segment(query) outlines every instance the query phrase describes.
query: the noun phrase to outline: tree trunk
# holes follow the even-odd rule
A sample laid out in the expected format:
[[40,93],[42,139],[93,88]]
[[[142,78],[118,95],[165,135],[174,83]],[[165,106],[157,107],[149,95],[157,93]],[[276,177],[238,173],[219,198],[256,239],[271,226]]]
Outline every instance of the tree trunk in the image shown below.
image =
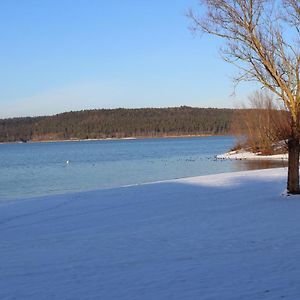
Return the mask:
[[293,137],[289,139],[288,144],[288,156],[289,154],[288,161],[288,178],[287,187],[288,193],[293,194],[298,194],[300,193],[299,184],[299,148],[300,150],[299,143],[299,138],[298,138]]

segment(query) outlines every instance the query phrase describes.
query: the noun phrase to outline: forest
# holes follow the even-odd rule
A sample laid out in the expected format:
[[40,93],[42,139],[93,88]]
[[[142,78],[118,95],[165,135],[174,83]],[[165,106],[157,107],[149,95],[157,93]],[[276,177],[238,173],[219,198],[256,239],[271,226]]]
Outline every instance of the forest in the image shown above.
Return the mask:
[[199,108],[180,106],[182,107],[162,108],[151,108],[129,109],[120,108],[116,109],[101,109],[77,111],[73,111],[50,116],[13,118],[5,119],[0,119],[0,142],[15,142],[63,140],[94,139],[138,137],[157,137],[176,136],[199,135],[224,135],[229,134],[231,118],[234,112],[233,109]]

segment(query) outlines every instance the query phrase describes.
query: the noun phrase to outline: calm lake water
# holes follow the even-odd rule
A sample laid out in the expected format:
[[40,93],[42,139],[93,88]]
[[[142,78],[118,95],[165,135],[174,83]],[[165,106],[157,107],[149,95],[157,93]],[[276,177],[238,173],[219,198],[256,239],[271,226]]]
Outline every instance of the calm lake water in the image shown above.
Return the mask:
[[277,167],[283,167],[283,162],[257,161],[238,161],[216,160],[215,155],[224,153],[234,145],[234,137],[201,137],[197,138],[142,139],[138,140],[116,140],[69,142],[41,143],[13,144],[0,144],[0,200],[23,198],[42,195],[107,188],[170,179],[193,176],[254,169]]

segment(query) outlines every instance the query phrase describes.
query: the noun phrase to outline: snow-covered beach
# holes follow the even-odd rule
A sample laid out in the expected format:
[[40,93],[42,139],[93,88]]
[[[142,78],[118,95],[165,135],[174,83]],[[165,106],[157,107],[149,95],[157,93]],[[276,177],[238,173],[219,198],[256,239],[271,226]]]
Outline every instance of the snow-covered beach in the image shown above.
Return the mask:
[[259,153],[255,153],[243,150],[239,150],[235,151],[232,151],[222,154],[216,156],[216,158],[221,159],[241,160],[280,160],[284,161],[288,160],[288,155],[287,153],[281,154],[267,155],[263,155]]
[[283,196],[287,170],[283,168],[222,174],[181,179],[127,187],[6,202],[0,203],[0,269],[0,299],[147,299],[240,299],[300,299],[300,221],[300,196]]

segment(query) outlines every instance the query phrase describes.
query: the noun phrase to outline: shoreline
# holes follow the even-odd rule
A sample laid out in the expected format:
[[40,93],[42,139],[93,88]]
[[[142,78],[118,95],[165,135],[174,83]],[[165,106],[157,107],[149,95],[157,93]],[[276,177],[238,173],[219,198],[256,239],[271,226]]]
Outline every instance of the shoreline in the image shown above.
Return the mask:
[[283,161],[287,161],[288,159],[288,155],[287,153],[271,155],[262,155],[259,153],[255,153],[247,151],[241,150],[237,150],[233,151],[230,151],[223,154],[217,155],[216,158],[222,160],[226,159],[231,160],[266,160]]
[[20,141],[10,142],[0,142],[0,144],[19,144],[46,143],[67,142],[74,142],[95,141],[120,141],[133,140],[154,139],[162,139],[181,138],[185,138],[206,137],[213,137],[232,136],[230,135],[222,135],[204,134],[201,134],[197,135],[178,135],[172,136],[174,135],[158,136],[136,136],[120,138],[109,138],[89,139],[63,139],[43,140],[31,140],[24,142]]
[[159,180],[157,180],[139,183],[135,183],[109,187],[88,189],[73,191],[66,191],[64,192],[58,191],[54,193],[40,193],[42,194],[14,197],[4,198],[0,199],[0,206],[2,205],[26,202],[27,201],[33,201],[41,199],[48,199],[58,197],[58,198],[71,197],[81,195],[98,193],[114,191],[120,191],[127,189],[136,188],[146,186],[154,186],[160,184],[185,183],[192,182],[190,183],[195,183],[199,181],[203,181],[205,182],[211,178],[220,178],[224,177],[229,178],[238,178],[241,174],[243,177],[248,175],[251,176],[251,173],[257,173],[272,172],[272,170],[278,171],[287,169],[287,167],[278,166],[280,167],[269,168],[263,169],[253,169],[238,171],[234,171],[224,172],[202,175],[190,176]]

